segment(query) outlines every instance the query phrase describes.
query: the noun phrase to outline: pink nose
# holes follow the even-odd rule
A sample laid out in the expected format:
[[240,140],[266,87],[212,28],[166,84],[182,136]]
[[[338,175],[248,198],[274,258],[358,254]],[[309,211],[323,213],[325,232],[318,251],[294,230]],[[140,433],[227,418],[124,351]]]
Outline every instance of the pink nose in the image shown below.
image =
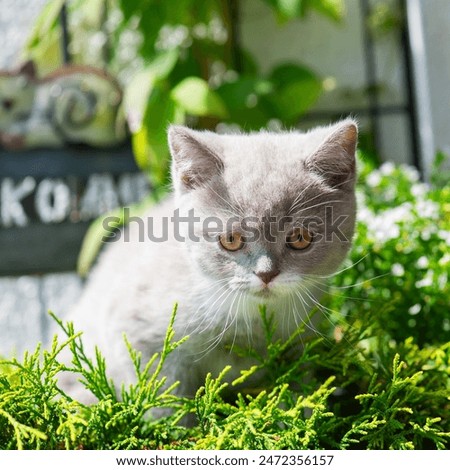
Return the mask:
[[279,270],[270,270],[272,271],[266,271],[258,272],[254,273],[264,282],[264,284],[268,285],[280,272]]

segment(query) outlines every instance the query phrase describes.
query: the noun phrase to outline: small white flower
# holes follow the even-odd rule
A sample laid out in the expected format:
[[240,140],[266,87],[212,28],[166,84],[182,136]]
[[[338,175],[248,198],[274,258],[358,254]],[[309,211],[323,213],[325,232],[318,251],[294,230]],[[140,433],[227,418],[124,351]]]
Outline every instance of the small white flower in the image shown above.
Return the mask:
[[224,78],[224,82],[231,83],[237,81],[239,77],[239,75],[237,71],[230,69],[225,72],[224,75],[223,80]]
[[254,93],[250,93],[246,98],[245,105],[246,103],[246,107],[250,108],[254,108],[258,103],[258,96],[255,94]]
[[267,123],[267,129],[273,132],[279,132],[283,129],[283,125],[281,121],[281,120],[274,118],[272,119],[270,119]]
[[418,268],[423,269],[427,268],[429,265],[429,261],[427,257],[426,256],[422,256],[417,260],[416,265]]
[[410,182],[414,182],[418,181],[420,176],[416,168],[413,167],[413,166],[402,164],[400,167],[402,171],[407,177]]
[[205,23],[198,23],[192,28],[192,32],[193,36],[199,39],[205,39],[208,33],[208,29]]
[[420,235],[422,239],[422,240],[426,241],[430,240],[432,232],[429,228],[428,226],[427,228],[423,229]]
[[450,331],[450,320],[448,319],[444,319],[443,324],[443,330],[446,331]]
[[400,230],[394,217],[389,217],[390,210],[384,212],[378,215],[375,215],[369,211],[361,210],[359,216],[359,217],[367,226],[369,231],[378,242],[382,243],[394,238],[398,238],[400,235]]
[[450,231],[444,230],[439,230],[438,232],[438,236],[449,245],[450,245]]
[[416,206],[416,211],[419,216],[423,218],[437,219],[439,216],[439,208],[438,204],[432,201],[426,200],[418,200]]
[[155,46],[156,49],[161,51],[173,49],[177,47],[187,47],[191,44],[192,40],[189,35],[189,31],[187,27],[183,25],[164,25],[160,30],[158,36]]
[[427,287],[432,285],[433,283],[433,271],[429,269],[423,279],[420,280],[415,283],[415,287],[418,288]]
[[395,169],[395,165],[391,162],[385,162],[380,166],[379,170],[382,176],[388,176],[392,175]]
[[422,183],[417,183],[412,185],[411,189],[411,193],[414,197],[418,198],[422,198],[426,195],[428,191],[428,187],[426,184]]
[[394,276],[396,276],[400,277],[404,275],[405,271],[403,265],[402,265],[398,263],[394,263],[391,268],[391,271]]
[[209,24],[209,38],[215,43],[220,45],[225,44],[228,38],[228,32],[222,21],[219,17],[216,17],[211,20]]
[[358,189],[356,189],[355,193],[357,205],[358,208],[364,208],[366,205],[366,196],[364,192]]
[[371,187],[377,187],[380,183],[382,178],[380,172],[376,170],[373,170],[368,176],[366,180],[367,184]]
[[416,315],[420,312],[421,308],[422,308],[420,304],[415,304],[409,308],[408,313],[411,315]]
[[437,281],[438,283],[439,288],[442,290],[447,286],[448,281],[448,277],[447,273],[444,273],[439,276]]
[[373,222],[374,215],[372,211],[368,208],[362,205],[360,205],[358,210],[357,215],[358,220],[366,224],[367,226],[372,220]]
[[238,133],[242,130],[241,129],[239,125],[234,123],[229,124],[225,123],[218,123],[215,129],[218,134],[234,134]]
[[444,266],[449,263],[450,263],[450,254],[446,253],[439,261],[438,263],[440,266]]

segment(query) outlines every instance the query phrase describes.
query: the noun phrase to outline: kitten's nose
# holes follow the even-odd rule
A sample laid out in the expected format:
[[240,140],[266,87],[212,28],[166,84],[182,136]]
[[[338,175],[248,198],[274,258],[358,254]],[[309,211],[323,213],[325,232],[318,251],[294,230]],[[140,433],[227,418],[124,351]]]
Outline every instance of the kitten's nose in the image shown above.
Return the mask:
[[272,280],[272,279],[276,277],[280,272],[279,270],[269,270],[271,271],[267,271],[255,272],[256,276],[258,276],[267,286]]

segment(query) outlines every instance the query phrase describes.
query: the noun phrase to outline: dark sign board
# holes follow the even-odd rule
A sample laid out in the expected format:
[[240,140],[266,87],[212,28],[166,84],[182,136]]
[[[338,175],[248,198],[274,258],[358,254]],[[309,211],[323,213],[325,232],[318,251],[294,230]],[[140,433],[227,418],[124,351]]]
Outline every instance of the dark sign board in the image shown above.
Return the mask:
[[142,199],[149,190],[146,177],[136,168],[130,145],[126,144],[117,148],[102,150],[83,147],[70,147],[48,150],[38,149],[16,152],[0,150],[0,275],[13,275],[74,270],[83,238],[90,223],[100,215],[117,207],[126,206]]

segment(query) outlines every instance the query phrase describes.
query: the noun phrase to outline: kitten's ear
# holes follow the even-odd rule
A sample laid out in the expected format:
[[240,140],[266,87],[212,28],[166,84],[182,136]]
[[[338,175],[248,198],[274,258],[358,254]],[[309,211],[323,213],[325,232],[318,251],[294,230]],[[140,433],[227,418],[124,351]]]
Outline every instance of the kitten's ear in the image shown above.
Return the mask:
[[20,66],[19,71],[20,74],[25,75],[29,78],[32,79],[36,77],[36,68],[34,63],[32,60],[28,60]]
[[172,178],[174,186],[177,191],[184,192],[191,190],[203,185],[214,177],[220,174],[223,169],[223,162],[215,153],[211,145],[208,144],[208,139],[211,139],[210,133],[197,132],[183,126],[170,126],[168,134],[169,145],[172,157]]
[[346,120],[333,128],[331,133],[313,154],[308,157],[304,163],[307,170],[318,175],[323,179],[325,183],[333,188],[341,189],[345,189],[349,186],[352,187],[355,179],[355,170],[356,166],[355,157],[358,135],[358,131],[356,122],[352,120]]

